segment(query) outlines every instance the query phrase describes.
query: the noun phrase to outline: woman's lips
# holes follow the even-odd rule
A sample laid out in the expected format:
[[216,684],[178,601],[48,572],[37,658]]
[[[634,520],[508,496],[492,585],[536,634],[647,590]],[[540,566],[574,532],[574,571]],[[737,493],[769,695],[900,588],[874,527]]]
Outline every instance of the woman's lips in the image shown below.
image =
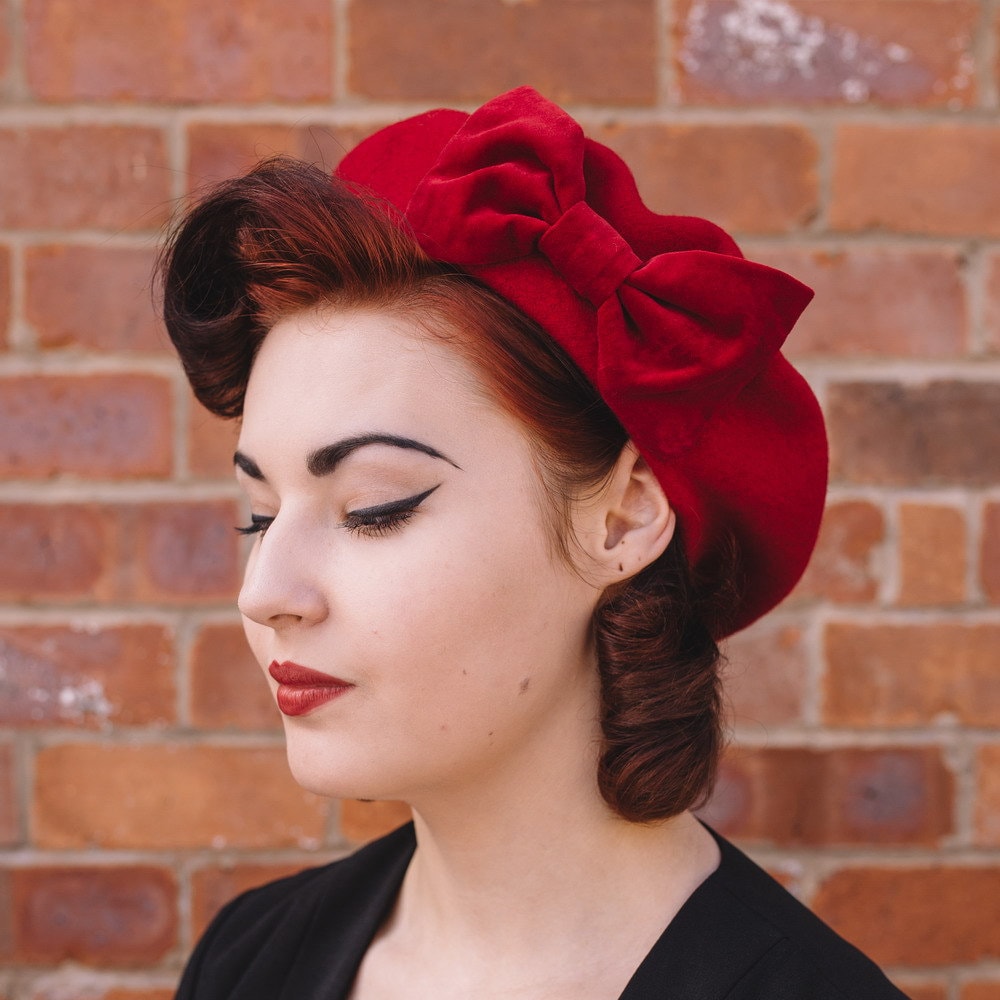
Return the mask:
[[299,716],[304,715],[347,692],[353,685],[338,678],[289,661],[281,662],[273,661],[267,669],[271,677],[278,682],[276,697],[279,710],[287,716]]

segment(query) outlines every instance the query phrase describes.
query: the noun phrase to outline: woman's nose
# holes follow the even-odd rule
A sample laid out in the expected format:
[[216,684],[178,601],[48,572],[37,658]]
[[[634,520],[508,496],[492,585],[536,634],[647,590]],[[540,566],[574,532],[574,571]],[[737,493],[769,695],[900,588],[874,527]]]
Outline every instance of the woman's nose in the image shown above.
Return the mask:
[[298,624],[315,624],[326,618],[328,608],[321,581],[316,574],[314,562],[317,552],[296,544],[282,534],[276,520],[255,544],[247,560],[243,582],[237,603],[241,614],[259,624],[275,628]]

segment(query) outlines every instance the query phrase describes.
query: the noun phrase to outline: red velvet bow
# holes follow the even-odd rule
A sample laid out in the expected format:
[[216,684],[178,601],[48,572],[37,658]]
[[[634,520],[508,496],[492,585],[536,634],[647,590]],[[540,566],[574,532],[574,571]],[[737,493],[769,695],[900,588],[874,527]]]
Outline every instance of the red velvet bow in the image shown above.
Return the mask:
[[[645,452],[654,447],[664,457],[688,446],[707,417],[751,381],[776,353],[812,294],[808,288],[780,271],[745,260],[736,250],[672,249],[643,261],[622,233],[588,201],[589,142],[571,117],[527,87],[496,98],[471,115],[445,146],[435,164],[415,188],[404,213],[422,245],[433,257],[475,271],[541,256],[567,285],[597,313],[595,345],[592,322],[552,323],[553,303],[532,301],[546,292],[535,286],[520,294],[517,287],[502,292],[539,321],[569,352],[629,430],[649,423],[641,414],[655,396],[659,417],[655,441],[636,441]],[[644,222],[705,234],[704,220],[657,216],[642,207]],[[661,245],[697,246],[698,239],[664,239]]]

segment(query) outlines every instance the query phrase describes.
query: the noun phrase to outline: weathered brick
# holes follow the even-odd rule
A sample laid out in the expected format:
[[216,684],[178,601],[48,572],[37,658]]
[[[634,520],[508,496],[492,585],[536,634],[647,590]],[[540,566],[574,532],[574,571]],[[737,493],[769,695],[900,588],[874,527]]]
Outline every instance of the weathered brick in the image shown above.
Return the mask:
[[882,566],[882,547],[885,541],[885,523],[881,509],[867,501],[844,501],[829,504],[824,513],[817,545],[805,574],[789,599],[793,602],[824,599],[840,603],[870,602],[875,599],[884,570]]
[[[84,968],[71,966],[52,973],[47,973],[31,983],[31,992],[23,994],[24,1000],[40,1000],[172,1000],[176,992],[170,987],[134,987],[110,985],[115,979],[106,972],[98,971],[88,972]],[[168,979],[177,977],[168,974]]]
[[331,5],[325,0],[242,0],[238,7],[200,4],[195,0],[151,0],[138,4],[125,0],[27,0],[25,9],[27,78],[32,93],[46,100],[132,100],[196,102],[328,100],[332,95],[333,23]]
[[770,842],[781,846],[885,843],[934,845],[952,829],[953,778],[935,747],[891,748],[820,751],[805,748],[735,749],[726,756],[713,798],[700,815],[724,834],[745,840]]
[[0,847],[8,847],[16,845],[21,839],[20,795],[16,772],[15,748],[12,744],[4,743],[0,745]]
[[28,248],[26,255],[26,317],[42,348],[80,347],[100,351],[165,351],[169,342],[157,319],[150,293],[155,254],[152,250],[126,247],[48,245]]
[[370,0],[350,6],[350,88],[357,94],[383,100],[445,100],[461,103],[487,99],[528,81],[554,102],[617,105],[652,105],[656,98],[656,41],[655,4],[650,0],[618,0],[612,6],[599,0],[547,0],[537,3],[510,3],[503,0],[437,0],[432,9],[404,0]]
[[14,957],[26,963],[53,963],[67,960],[102,966],[136,966],[162,959],[176,942],[177,926],[176,900],[177,886],[170,871],[145,865],[114,867],[19,868],[10,873],[14,934]]
[[966,596],[966,524],[963,512],[953,507],[913,503],[902,503],[899,510],[900,604],[914,606],[930,606],[962,603]]
[[8,248],[0,245],[0,348],[5,347],[9,342],[9,330],[11,315],[11,278],[10,255]]
[[239,540],[233,526],[240,520],[236,503],[226,500],[181,501],[110,505],[82,504],[0,504],[0,599],[32,603],[47,600],[148,602],[177,604],[218,600],[230,604],[235,598],[240,577]]
[[622,123],[587,129],[594,138],[612,147],[632,168],[644,200],[654,212],[703,216],[733,231],[751,233],[783,233],[802,228],[814,215],[818,206],[817,143],[806,130],[790,125],[627,125]]
[[197,478],[232,481],[234,472],[233,455],[236,449],[239,432],[239,421],[220,418],[212,414],[194,400],[192,395],[189,404],[187,443],[188,468],[191,474]]
[[176,991],[168,988],[160,989],[135,989],[123,987],[110,989],[100,1000],[173,1000]]
[[979,10],[972,0],[953,0],[947,4],[926,0],[799,0],[761,5],[738,0],[684,0],[677,12],[677,59],[683,97],[688,102],[732,103],[785,102],[801,105],[815,102],[937,105],[947,103],[951,109],[975,101],[975,60],[972,46]]
[[272,124],[193,123],[188,129],[188,188],[192,191],[200,191],[217,182],[243,174],[260,160],[279,155],[285,155],[316,164],[326,170],[332,170],[346,152],[377,129],[377,125],[330,125],[292,126]]
[[979,563],[981,583],[985,595],[991,603],[1000,604],[1000,503],[989,503],[984,506],[983,521],[983,530]]
[[828,386],[826,414],[831,448],[831,477],[833,481],[890,486],[990,485],[1000,479],[1000,421],[995,420],[1000,408],[1000,383],[940,381],[922,385],[875,382],[836,383]]
[[170,174],[163,134],[157,129],[133,126],[66,125],[57,127],[0,128],[0,163],[4,163],[4,183],[0,188],[0,227],[41,229],[87,227],[112,230],[156,230],[166,221],[170,210]]
[[995,354],[1000,353],[1000,252],[987,256],[986,265],[986,297],[983,334],[984,347],[988,353]]
[[725,650],[727,660],[724,676],[726,698],[731,723],[754,726],[801,721],[804,706],[807,657],[804,632],[800,625],[765,619],[727,640]]
[[993,744],[980,747],[976,761],[977,782],[975,822],[977,843],[990,846],[1000,846],[1000,744]]
[[994,165],[1000,160],[1000,128],[988,124],[952,122],[921,125],[899,125],[880,122],[843,124],[837,129],[829,224],[836,230],[853,231],[877,230],[947,236],[1000,236],[1000,185],[996,185]]
[[961,989],[960,1000],[1000,1000],[1000,979],[982,980],[964,983]]
[[0,599],[27,603],[88,599],[106,599],[114,593],[116,582],[114,573],[118,557],[120,541],[117,522],[113,512],[93,504],[42,504],[15,503],[0,505]]
[[375,801],[343,800],[340,804],[340,831],[345,838],[356,843],[364,843],[375,839],[409,821],[411,817],[410,809],[405,803],[393,801]]
[[268,684],[250,651],[241,627],[237,624],[204,625],[197,634],[191,656],[191,720],[197,726],[207,729],[233,728],[247,730],[270,729],[281,726],[280,717]]
[[894,625],[867,625],[838,622],[828,624],[825,631],[826,662],[824,718],[829,724],[852,726],[898,726],[925,725],[952,719],[973,726],[1000,726],[1000,689],[996,675],[996,651],[1000,646],[1000,626],[989,624],[978,625],[955,623]]
[[253,888],[295,873],[303,869],[320,863],[320,859],[310,860],[297,863],[293,862],[281,864],[242,864],[204,868],[195,872],[193,878],[192,919],[193,931],[196,935],[201,933],[216,914],[226,903],[241,893]]
[[157,376],[130,373],[79,376],[31,375],[0,379],[0,474],[13,478],[46,478],[62,473],[89,478],[167,477],[172,467],[171,417],[172,409],[172,389],[168,380]]
[[36,756],[32,831],[36,842],[42,848],[81,848],[87,846],[129,849],[265,848],[317,846],[322,836],[329,803],[298,788],[289,774],[282,747],[247,748],[167,744],[158,745],[62,744],[42,748]]
[[0,725],[35,725],[100,726],[109,722],[125,725],[161,725],[175,720],[175,699],[172,640],[167,630],[154,624],[113,627],[0,626]]
[[814,289],[816,296],[785,343],[784,351],[791,359],[816,356],[851,357],[951,358],[961,356],[967,349],[968,324],[960,254],[952,250],[901,250],[858,246],[845,250],[798,250],[760,246],[745,248],[752,259],[787,271]]
[[239,538],[233,527],[238,523],[237,505],[227,500],[146,503],[135,508],[135,565],[134,596],[140,600],[176,602],[211,599],[234,602],[241,576]]
[[996,960],[1000,955],[1000,939],[995,932],[1000,923],[1000,867],[947,867],[940,864],[935,867],[850,868],[836,871],[820,887],[812,903],[819,915],[881,965],[941,966],[952,963]]
[[904,978],[893,978],[894,982],[909,1000],[949,1000],[949,995],[946,983],[937,981],[933,982],[922,981],[917,982]]

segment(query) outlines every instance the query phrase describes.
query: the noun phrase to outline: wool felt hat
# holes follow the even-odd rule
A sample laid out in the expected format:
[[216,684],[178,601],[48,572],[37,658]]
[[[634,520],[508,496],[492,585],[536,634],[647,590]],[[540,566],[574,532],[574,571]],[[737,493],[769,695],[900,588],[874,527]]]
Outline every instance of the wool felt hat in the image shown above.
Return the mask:
[[543,328],[568,353],[612,409],[659,480],[682,525],[686,554],[698,579],[706,580],[736,552],[741,597],[726,631],[738,631],[778,603],[800,578],[815,543],[827,488],[827,446],[822,414],[809,387],[779,350],[813,292],[781,271],[745,260],[734,241],[719,227],[699,218],[655,214],[643,204],[628,166],[610,149],[588,138],[568,114],[527,86],[499,96],[471,114],[443,108],[390,125],[365,140],[340,162],[338,177],[371,190],[432,258],[457,266],[511,302]]

